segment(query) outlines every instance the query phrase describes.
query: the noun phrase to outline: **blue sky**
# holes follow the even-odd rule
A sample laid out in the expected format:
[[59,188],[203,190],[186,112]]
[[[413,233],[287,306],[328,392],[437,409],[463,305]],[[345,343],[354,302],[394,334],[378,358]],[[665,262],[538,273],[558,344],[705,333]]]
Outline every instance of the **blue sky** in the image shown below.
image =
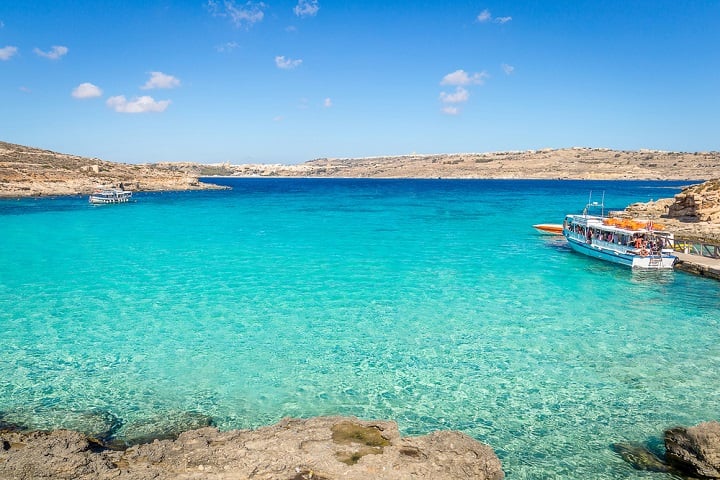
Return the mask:
[[521,1],[441,1],[219,0],[145,1],[26,0],[0,3],[0,140],[119,162],[192,161],[206,163],[296,163],[320,157],[357,157],[419,153],[483,152],[579,146],[686,151],[720,150],[720,1],[613,0]]

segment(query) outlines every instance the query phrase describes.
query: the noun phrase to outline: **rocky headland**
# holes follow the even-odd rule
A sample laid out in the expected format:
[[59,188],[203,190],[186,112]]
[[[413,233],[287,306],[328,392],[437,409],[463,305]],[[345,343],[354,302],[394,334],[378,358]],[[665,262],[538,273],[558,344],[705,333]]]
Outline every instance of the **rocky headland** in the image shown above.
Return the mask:
[[137,191],[182,190],[191,190],[219,188],[213,185],[199,182],[197,173],[203,169],[199,167],[193,173],[172,164],[124,164],[108,162],[98,159],[60,153],[7,143],[0,141],[0,197],[11,198],[87,194],[101,188],[118,186],[122,183],[127,189]]

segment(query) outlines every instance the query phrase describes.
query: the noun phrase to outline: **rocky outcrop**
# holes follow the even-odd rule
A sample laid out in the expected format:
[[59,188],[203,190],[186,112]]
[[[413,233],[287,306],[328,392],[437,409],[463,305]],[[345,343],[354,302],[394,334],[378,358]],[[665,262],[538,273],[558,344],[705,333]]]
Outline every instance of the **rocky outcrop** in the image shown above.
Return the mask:
[[157,440],[120,451],[110,450],[80,433],[66,430],[26,433],[7,431],[0,434],[0,478],[18,479],[150,479],[239,479],[243,478],[296,480],[347,479],[461,479],[498,480],[504,478],[500,462],[491,448],[459,432],[443,431],[417,437],[401,437],[396,423],[383,421],[363,421],[350,417],[320,417],[306,420],[286,419],[275,425],[254,430],[241,430],[222,432],[210,427],[184,432],[175,440]]
[[697,222],[720,222],[720,179],[716,179],[692,186],[685,189],[674,197],[674,202],[668,207],[667,218],[676,218],[682,221]]
[[194,190],[220,187],[199,182],[200,168],[191,169],[171,164],[122,164],[103,161],[99,159],[71,155],[0,142],[0,197],[16,197],[87,194],[97,189],[105,187],[116,187],[122,182],[127,189],[136,191],[181,190]]
[[706,422],[692,427],[677,427],[667,430],[664,435],[667,462],[676,469],[699,478],[720,479],[720,422]]
[[705,243],[720,243],[720,180],[716,179],[685,188],[673,198],[667,198],[645,203],[636,203],[627,207],[623,213],[624,216],[642,219],[651,219],[662,224],[669,230],[683,238]]
[[720,479],[720,423],[713,421],[704,423],[691,427],[675,427],[664,431],[664,452],[656,452],[646,444],[632,443],[618,443],[611,445],[612,449],[622,458],[636,469],[653,472],[662,472],[671,474],[675,477],[699,479]]

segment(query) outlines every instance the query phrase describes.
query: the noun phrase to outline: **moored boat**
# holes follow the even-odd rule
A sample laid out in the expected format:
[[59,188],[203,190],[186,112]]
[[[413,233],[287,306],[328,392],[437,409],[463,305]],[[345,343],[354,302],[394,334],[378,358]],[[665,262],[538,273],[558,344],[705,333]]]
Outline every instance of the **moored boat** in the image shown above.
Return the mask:
[[540,232],[540,233],[556,235],[562,235],[563,231],[563,224],[536,224],[532,226]]
[[572,250],[599,259],[635,268],[654,269],[671,269],[677,259],[672,248],[673,237],[672,233],[665,231],[663,226],[650,221],[608,217],[593,215],[588,214],[590,207],[603,207],[595,202],[587,206],[582,214],[567,214],[563,224],[563,233]]
[[94,204],[105,204],[124,203],[129,202],[132,196],[132,192],[120,189],[105,189],[101,190],[98,190],[92,193],[89,197],[89,203]]

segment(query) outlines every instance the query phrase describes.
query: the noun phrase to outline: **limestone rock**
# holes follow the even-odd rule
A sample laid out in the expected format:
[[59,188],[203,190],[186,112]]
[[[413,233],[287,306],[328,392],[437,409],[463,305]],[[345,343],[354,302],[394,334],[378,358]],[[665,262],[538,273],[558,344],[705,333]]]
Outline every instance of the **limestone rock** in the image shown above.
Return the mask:
[[399,480],[408,478],[499,480],[505,477],[500,462],[491,448],[459,432],[443,431],[417,437],[401,437],[396,423],[385,421],[362,421],[352,417],[321,417],[304,420],[287,418],[275,425],[254,430],[241,430],[222,432],[210,427],[184,432],[175,440],[158,440],[119,451],[106,450],[80,433],[67,431],[21,433],[0,431],[0,478],[23,480],[48,478],[63,479],[80,479],[159,480],[200,478],[207,479],[341,479],[375,479]]
[[670,218],[677,218],[684,221],[709,222],[720,221],[720,179],[716,179],[686,188],[679,194],[675,195],[674,202],[669,208],[667,215]]
[[714,421],[702,423],[693,427],[677,427],[667,430],[665,435],[666,461],[679,470],[700,478],[720,479],[720,423]]

